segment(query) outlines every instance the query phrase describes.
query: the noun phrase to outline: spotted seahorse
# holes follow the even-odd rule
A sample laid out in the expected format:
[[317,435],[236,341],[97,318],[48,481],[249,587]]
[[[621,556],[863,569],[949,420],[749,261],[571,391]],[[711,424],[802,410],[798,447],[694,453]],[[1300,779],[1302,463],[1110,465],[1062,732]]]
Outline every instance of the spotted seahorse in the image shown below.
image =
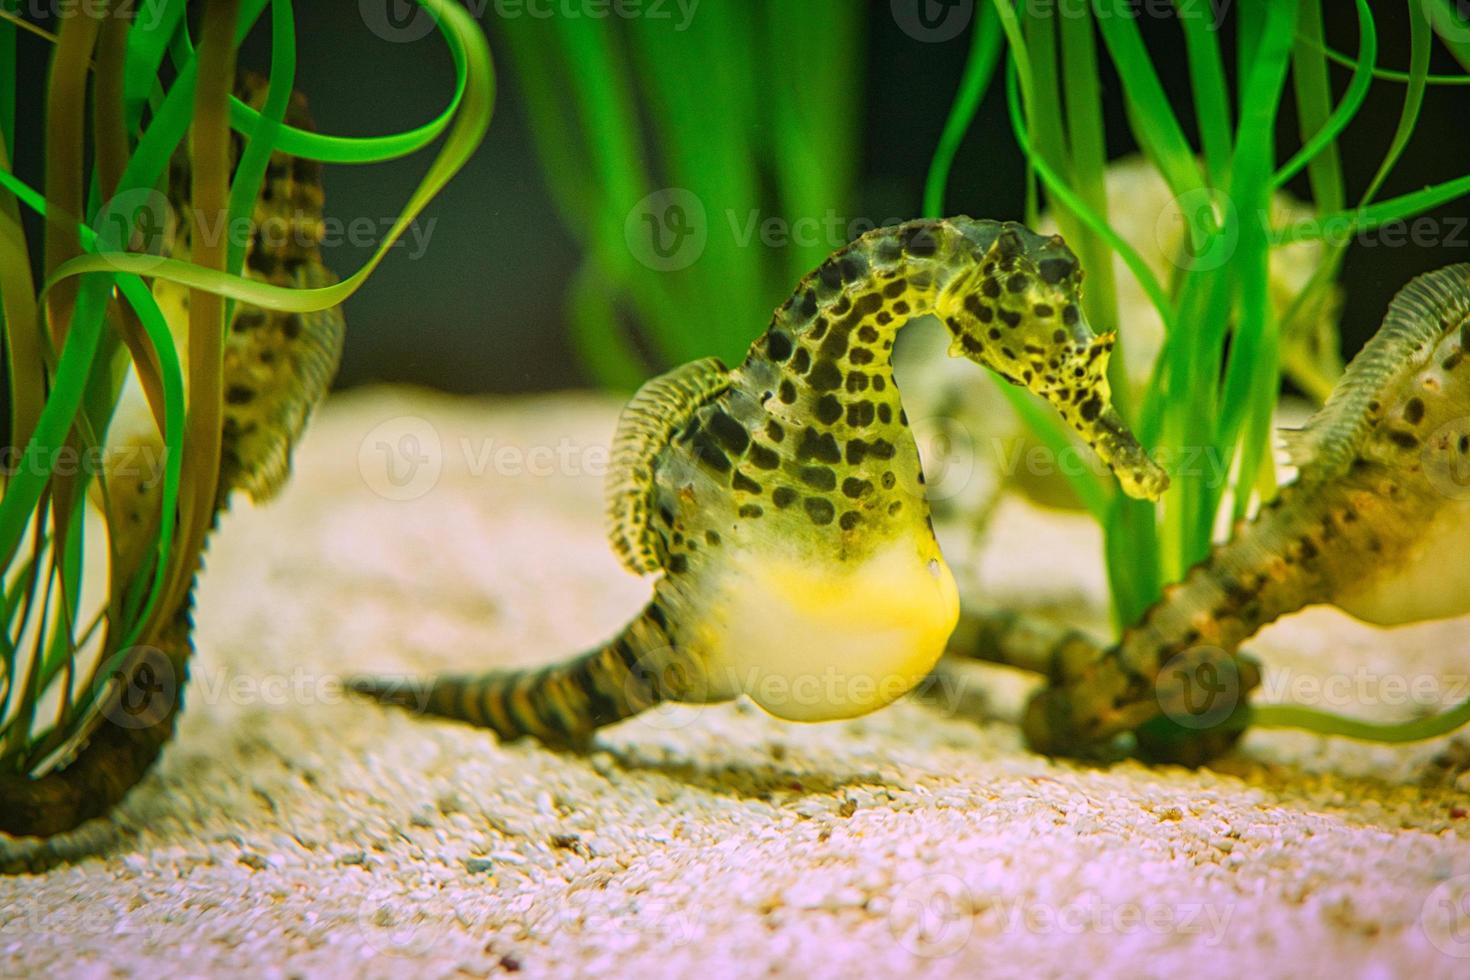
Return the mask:
[[647,383],[623,410],[615,437],[608,498],[612,545],[631,572],[658,575],[651,602],[616,638],[579,658],[538,669],[419,681],[390,678],[353,678],[351,688],[374,698],[489,727],[507,739],[528,735],[553,743],[581,743],[596,729],[664,701],[714,702],[744,694],[778,717],[807,721],[850,717],[876,709],[909,691],[937,661],[959,614],[955,584],[932,531],[920,461],[889,363],[895,335],[913,318],[932,313],[950,330],[952,355],[961,355],[1046,399],[1112,469],[1128,494],[1157,498],[1168,478],[1139,447],[1112,406],[1105,372],[1115,337],[1094,335],[1080,310],[1080,265],[1060,237],[1042,237],[1019,225],[959,217],[876,229],[836,252],[801,282],[733,371],[711,357],[684,365]]
[[[1238,654],[1239,646],[1274,619],[1313,604],[1333,604],[1366,623],[1388,626],[1470,613],[1470,406],[1470,264],[1459,264],[1420,276],[1397,293],[1379,330],[1352,361],[1321,409],[1301,428],[1284,434],[1297,477],[1164,594],[1113,646],[1104,646],[1077,632],[1030,625],[1010,614],[978,617],[957,635],[956,652],[1038,668],[1050,681],[1029,705],[1023,725],[1031,745],[1048,753],[1083,754],[1125,731],[1136,731],[1144,749],[1158,755],[1198,762],[1229,745],[1250,717],[1245,696],[1260,677],[1254,662]],[[1201,716],[1202,680],[1227,700],[1208,727],[1167,723]]]

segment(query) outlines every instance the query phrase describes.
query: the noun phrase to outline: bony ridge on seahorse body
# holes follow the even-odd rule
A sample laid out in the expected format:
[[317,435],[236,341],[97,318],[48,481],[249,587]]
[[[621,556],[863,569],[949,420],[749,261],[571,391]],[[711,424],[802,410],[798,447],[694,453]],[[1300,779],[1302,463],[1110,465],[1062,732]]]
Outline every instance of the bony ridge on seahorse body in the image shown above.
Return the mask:
[[391,678],[353,678],[348,687],[377,699],[489,727],[508,739],[528,735],[553,743],[580,743],[594,730],[665,700],[711,702],[746,694],[779,718],[811,721],[856,716],[894,700],[923,678],[941,654],[958,615],[956,587],[931,529],[918,454],[892,377],[890,355],[896,333],[912,318],[933,313],[950,329],[952,355],[961,355],[1046,398],[1117,474],[1128,494],[1157,498],[1168,479],[1136,443],[1111,405],[1105,373],[1114,337],[1093,335],[1078,305],[1082,270],[1060,237],[1042,237],[1017,224],[958,218],[875,229],[837,252],[801,282],[738,367],[730,371],[713,358],[689,363],[647,383],[623,409],[608,487],[612,543],[630,570],[660,575],[648,606],[613,641],[573,660],[545,667],[417,682]]
[[[1085,752],[1125,731],[1137,731],[1141,749],[1196,763],[1229,746],[1251,715],[1245,696],[1258,678],[1256,666],[1235,654],[1241,644],[1271,621],[1311,604],[1333,604],[1367,623],[1388,626],[1470,613],[1470,361],[1470,263],[1420,275],[1396,295],[1379,330],[1347,368],[1325,404],[1303,428],[1286,433],[1286,445],[1298,476],[1163,596],[1109,648],[1076,633],[1028,626],[1010,614],[978,618],[957,634],[957,641],[984,646],[981,658],[1028,665],[1048,675],[1051,683],[1030,702],[1024,723],[1029,742],[1038,749],[1059,754]],[[1210,731],[1192,728],[1202,668],[1230,689]],[[1169,726],[1163,716],[1189,724]]]

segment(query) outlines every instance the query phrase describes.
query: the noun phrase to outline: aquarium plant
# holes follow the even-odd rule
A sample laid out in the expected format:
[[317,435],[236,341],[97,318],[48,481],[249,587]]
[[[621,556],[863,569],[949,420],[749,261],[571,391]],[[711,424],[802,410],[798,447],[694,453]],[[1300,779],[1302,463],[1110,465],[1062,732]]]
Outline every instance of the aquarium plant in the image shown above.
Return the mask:
[[[0,556],[5,568],[0,646],[0,775],[20,778],[45,771],[90,731],[106,698],[117,696],[117,667],[133,651],[148,644],[187,601],[215,510],[221,431],[221,351],[234,303],[301,313],[334,308],[361,286],[406,227],[476,148],[490,118],[494,83],[488,49],[475,21],[453,0],[422,0],[438,25],[457,70],[457,87],[438,118],[396,134],[348,138],[301,130],[283,122],[297,65],[291,0],[171,0],[149,4],[147,17],[132,0],[78,5],[53,37],[22,18],[18,1],[0,1],[0,303],[10,407],[5,483],[0,505]],[[420,184],[410,192],[390,232],[362,268],[333,285],[296,290],[245,276],[243,235],[203,237],[187,262],[164,252],[168,165],[188,134],[194,149],[192,209],[248,225],[273,150],[332,164],[367,164],[411,154],[443,139]],[[107,506],[106,468],[85,461],[101,459],[123,380],[135,371],[163,438],[161,511],[138,568],[120,566]],[[43,179],[37,187],[14,173],[17,92],[40,83],[45,114]],[[260,112],[235,97],[236,50],[252,30],[268,32],[271,45],[267,96]],[[160,282],[194,290],[184,324],[167,321],[153,293]],[[45,79],[19,78],[15,52],[25,42],[53,46]],[[31,255],[26,231],[41,224],[42,254]],[[232,174],[228,160],[232,137],[242,147]]]

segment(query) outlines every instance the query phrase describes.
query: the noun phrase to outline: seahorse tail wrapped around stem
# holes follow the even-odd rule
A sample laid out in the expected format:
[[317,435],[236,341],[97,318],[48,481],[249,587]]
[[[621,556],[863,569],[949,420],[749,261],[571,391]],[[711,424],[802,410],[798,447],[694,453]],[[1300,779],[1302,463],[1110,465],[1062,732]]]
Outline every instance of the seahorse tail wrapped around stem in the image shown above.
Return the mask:
[[1152,680],[1129,668],[1116,647],[1111,647],[1082,631],[1012,610],[966,610],[950,642],[950,655],[1018,668],[1046,677],[1049,685],[1030,699],[1022,727],[1031,748],[1054,755],[1091,755],[1109,751],[1109,743],[1117,734],[1132,732],[1140,754],[1155,760],[1198,765],[1228,750],[1244,730],[1249,714],[1247,695],[1260,683],[1260,667],[1250,655],[1204,646],[1170,661]]
[[136,647],[111,677],[117,682],[104,700],[99,723],[78,755],[64,767],[35,778],[13,774],[0,775],[0,831],[12,836],[46,837],[72,830],[88,820],[106,813],[144,776],[174,732],[192,649],[190,637],[192,597],[188,599],[154,646]]

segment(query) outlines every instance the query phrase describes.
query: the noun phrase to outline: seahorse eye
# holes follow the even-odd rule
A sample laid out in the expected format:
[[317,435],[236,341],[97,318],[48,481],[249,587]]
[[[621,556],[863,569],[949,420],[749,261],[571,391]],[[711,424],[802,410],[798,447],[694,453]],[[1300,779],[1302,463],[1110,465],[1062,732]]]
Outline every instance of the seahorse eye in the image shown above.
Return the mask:
[[1012,262],[1021,257],[1025,251],[1025,244],[1016,228],[1008,225],[999,232],[995,245],[998,256],[1003,262]]
[[1054,256],[1042,258],[1038,263],[1038,271],[1043,281],[1050,285],[1058,285],[1078,272],[1078,266],[1075,258],[1067,256]]

